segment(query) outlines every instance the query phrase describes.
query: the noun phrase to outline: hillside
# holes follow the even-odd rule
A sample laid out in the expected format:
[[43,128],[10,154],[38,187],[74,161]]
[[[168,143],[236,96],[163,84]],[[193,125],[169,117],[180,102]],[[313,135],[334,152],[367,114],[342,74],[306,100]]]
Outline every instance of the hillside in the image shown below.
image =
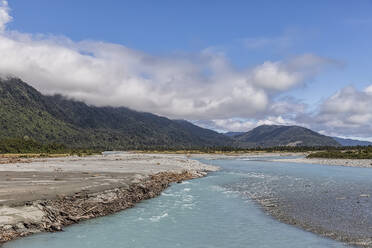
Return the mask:
[[372,142],[366,141],[357,140],[351,139],[347,139],[335,137],[333,137],[337,142],[343,146],[372,146]]
[[227,132],[225,133],[224,134],[224,135],[230,137],[234,137],[244,134],[244,132]]
[[8,79],[0,79],[0,139],[22,137],[27,136],[41,142],[48,143],[55,142],[65,144],[72,147],[97,147],[109,149],[127,149],[153,147],[164,147],[181,148],[230,145],[233,140],[216,132],[198,127],[186,121],[175,121],[148,113],[134,111],[127,108],[99,107],[89,106],[82,102],[67,99],[61,96],[45,96],[19,79],[10,78]]
[[322,135],[304,127],[294,126],[268,125],[262,125],[250,131],[240,135],[234,136],[237,145],[245,147],[263,147],[286,146],[339,146],[340,144],[330,137]]

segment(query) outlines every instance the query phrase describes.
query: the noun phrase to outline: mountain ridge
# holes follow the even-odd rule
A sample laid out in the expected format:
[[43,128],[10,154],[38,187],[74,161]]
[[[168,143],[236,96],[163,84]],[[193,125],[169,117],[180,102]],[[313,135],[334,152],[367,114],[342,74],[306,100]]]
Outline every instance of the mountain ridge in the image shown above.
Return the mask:
[[354,139],[349,139],[337,137],[331,137],[333,138],[339,143],[343,146],[372,146],[372,142],[360,140]]
[[[151,147],[167,147],[180,148],[224,146],[233,144],[231,139],[214,131],[201,128],[190,123],[186,125],[176,121],[149,113],[135,111],[124,107],[101,107],[89,106],[82,102],[68,99],[60,95],[48,96],[43,95],[28,84],[17,78],[0,79],[0,138],[10,138],[28,136],[38,141],[45,142],[56,142],[78,147],[101,147],[109,149],[133,149]],[[190,129],[199,134],[197,136]]]
[[264,125],[255,128],[248,132],[230,132],[223,134],[197,126],[185,120],[171,120],[167,118],[144,112],[135,111],[125,107],[102,107],[90,106],[83,102],[69,99],[61,95],[46,96],[42,94],[28,84],[17,78],[0,79],[0,139],[22,137],[27,136],[40,142],[47,143],[59,143],[74,147],[81,147],[113,149],[145,149],[149,148],[174,149],[191,149],[207,147],[225,147],[246,148],[284,146],[343,146],[347,144],[368,145],[372,143],[326,136],[300,126]]
[[287,146],[340,146],[340,144],[331,137],[320,134],[312,130],[303,127],[297,126],[271,125],[262,125],[242,134],[238,134],[233,137],[235,141],[238,146],[247,147],[264,147]]

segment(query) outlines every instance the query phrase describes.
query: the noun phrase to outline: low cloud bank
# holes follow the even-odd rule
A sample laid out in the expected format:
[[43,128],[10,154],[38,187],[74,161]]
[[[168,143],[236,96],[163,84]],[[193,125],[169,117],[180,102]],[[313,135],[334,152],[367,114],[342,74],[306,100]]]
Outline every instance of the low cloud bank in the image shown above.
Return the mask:
[[154,56],[116,44],[92,41],[75,42],[65,37],[60,37],[26,34],[13,31],[5,31],[6,24],[10,21],[9,8],[6,1],[2,1],[2,6],[0,10],[0,25],[3,31],[0,36],[0,54],[2,58],[7,58],[0,61],[0,72],[20,77],[44,93],[50,94],[59,93],[95,105],[126,106],[137,110],[152,112],[174,118],[201,119],[242,117],[240,118],[252,118],[268,110],[273,103],[273,99],[276,95],[301,84],[308,78],[313,76],[323,67],[333,62],[328,59],[311,54],[306,54],[283,61],[267,61],[260,65],[240,70],[233,67],[223,53],[210,49],[206,49],[195,54],[167,56]]
[[365,137],[371,140],[372,136],[372,91],[371,93],[372,85],[363,90],[358,90],[351,86],[345,87],[327,99],[321,104],[317,113],[309,116],[302,116],[298,118],[299,120],[310,123],[312,127],[325,133],[336,135],[343,135],[351,137]]

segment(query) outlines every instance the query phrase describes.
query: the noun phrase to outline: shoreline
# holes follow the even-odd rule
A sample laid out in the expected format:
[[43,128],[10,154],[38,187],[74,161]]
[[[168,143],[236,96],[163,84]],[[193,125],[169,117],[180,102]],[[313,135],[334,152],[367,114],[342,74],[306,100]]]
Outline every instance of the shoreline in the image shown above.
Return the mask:
[[251,153],[231,154],[192,154],[192,157],[198,158],[215,159],[227,159],[246,158],[269,157],[271,156],[276,157],[290,157],[288,158],[275,158],[273,159],[269,158],[265,161],[274,162],[284,162],[295,163],[316,164],[334,166],[356,167],[365,168],[372,168],[372,159],[347,159],[339,158],[341,159],[331,158],[305,158],[310,153],[306,152],[249,152]]
[[372,168],[372,159],[347,159],[315,158],[310,158],[302,157],[304,158],[273,159],[268,161],[275,162],[284,162],[297,163],[316,164],[334,166],[356,167],[365,168]]
[[135,204],[140,202],[160,195],[162,191],[169,187],[173,183],[178,183],[182,181],[196,178],[195,175],[189,172],[179,173],[171,173],[163,172],[151,176],[127,187],[121,188],[115,188],[96,193],[88,194],[83,192],[53,200],[37,200],[33,202],[27,202],[23,207],[13,208],[27,213],[42,216],[39,220],[31,221],[20,221],[15,223],[3,225],[0,229],[0,245],[6,242],[33,234],[43,232],[51,232],[62,231],[64,227],[86,220],[112,214],[135,206]]
[[[282,198],[278,195],[254,196],[250,194],[248,197],[253,200],[262,211],[278,221],[301,229],[323,237],[332,239],[354,247],[372,248],[372,237],[361,235],[357,235],[346,232],[342,232],[336,228],[337,229],[327,229],[317,224],[310,218],[305,217],[303,218],[296,218],[296,216],[291,214],[290,210],[293,206],[293,202],[287,202],[288,199]],[[305,158],[307,157],[298,158],[298,155],[303,155],[305,154],[291,153],[267,153],[263,154],[246,154],[239,156],[227,156],[223,155],[213,156],[208,156],[208,159],[223,159],[250,158],[272,156],[293,156],[293,158],[283,158],[267,159],[266,161],[270,162],[295,163],[316,164],[334,166],[365,168],[372,168],[372,160],[364,159],[341,159]],[[371,196],[368,194],[361,194],[359,197],[366,200]],[[339,201],[344,200],[349,197],[344,198],[336,198],[335,205]],[[310,187],[310,185],[305,185],[305,187]]]
[[[83,158],[74,157],[53,159],[34,160],[29,163],[17,163],[0,165],[1,176],[9,176],[0,186],[0,246],[6,242],[37,233],[62,231],[63,227],[71,225],[89,219],[109,215],[134,206],[141,201],[155,197],[172,184],[205,176],[210,171],[217,171],[217,167],[205,165],[197,161],[187,159],[183,156],[142,155],[128,154],[118,154],[110,156],[95,156]],[[21,178],[26,180],[25,185],[20,185],[19,181]],[[13,194],[11,199],[6,199],[10,195],[7,193]],[[51,190],[59,187],[63,188],[58,190]],[[27,186],[31,182],[36,185]],[[97,161],[99,166],[94,166]]]
[[293,217],[288,214],[285,208],[281,205],[280,200],[274,198],[270,198],[256,199],[252,198],[265,213],[269,215],[273,218],[278,221],[301,229],[315,234],[323,237],[332,239],[354,247],[371,248],[372,246],[372,238],[360,238],[351,236],[345,233],[338,233],[337,231],[325,229],[319,226],[313,225],[310,220],[306,221],[302,221]]
[[[273,218],[283,223],[297,227],[303,230],[311,232],[326,238],[330,238],[337,241],[344,243],[353,247],[372,248],[372,237],[368,237],[361,235],[360,236],[351,234],[346,232],[341,232],[334,229],[326,229],[317,224],[313,223],[312,219],[301,219],[291,215],[289,210],[294,206],[290,203],[289,204],[285,198],[281,199],[279,196],[271,195],[272,196],[250,197],[262,210]],[[293,163],[313,164],[335,166],[365,168],[372,168],[372,160],[368,159],[338,159],[316,158],[308,158],[305,157],[301,158],[294,158],[272,159],[267,160],[270,162]],[[369,194],[364,195],[363,194],[359,197],[369,199]],[[348,197],[342,198],[341,197],[337,200],[343,200]],[[311,185],[304,185],[309,187]]]

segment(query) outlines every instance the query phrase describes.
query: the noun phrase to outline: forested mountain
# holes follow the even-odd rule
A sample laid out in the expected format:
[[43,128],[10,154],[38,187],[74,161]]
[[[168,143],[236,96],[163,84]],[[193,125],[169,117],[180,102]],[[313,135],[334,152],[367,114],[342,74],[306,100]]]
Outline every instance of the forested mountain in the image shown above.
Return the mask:
[[372,143],[324,136],[309,129],[297,126],[266,125],[260,126],[248,132],[232,132],[221,134],[211,130],[202,128],[183,120],[172,120],[149,113],[135,111],[124,107],[100,107],[90,106],[82,102],[68,99],[60,95],[48,96],[43,95],[35,89],[16,77],[7,79],[0,79],[0,139],[29,137],[39,142],[46,143],[57,143],[70,147],[114,149],[179,148],[225,147],[229,146],[239,148],[267,147],[282,146],[329,146],[352,145],[368,145]]
[[227,132],[223,134],[226,136],[231,137],[233,137],[238,136],[243,134],[246,132]]
[[90,106],[82,102],[71,100],[59,95],[51,96],[44,96],[35,89],[19,79],[15,78],[0,79],[0,139],[27,136],[38,141],[46,143],[55,142],[74,147],[97,147],[109,149],[126,149],[154,147],[190,148],[220,146],[227,146],[232,144],[232,140],[222,134],[196,126],[186,121],[175,121],[149,113],[139,112],[122,107],[117,108],[111,107],[100,107]]
[[372,146],[372,142],[366,141],[357,140],[353,139],[346,139],[337,137],[333,137],[335,140],[343,146]]
[[244,147],[264,147],[287,146],[339,146],[340,144],[332,138],[318,133],[306,128],[298,126],[267,125],[263,125],[258,127],[257,127],[250,131],[239,135],[233,136],[236,142],[236,145]]

